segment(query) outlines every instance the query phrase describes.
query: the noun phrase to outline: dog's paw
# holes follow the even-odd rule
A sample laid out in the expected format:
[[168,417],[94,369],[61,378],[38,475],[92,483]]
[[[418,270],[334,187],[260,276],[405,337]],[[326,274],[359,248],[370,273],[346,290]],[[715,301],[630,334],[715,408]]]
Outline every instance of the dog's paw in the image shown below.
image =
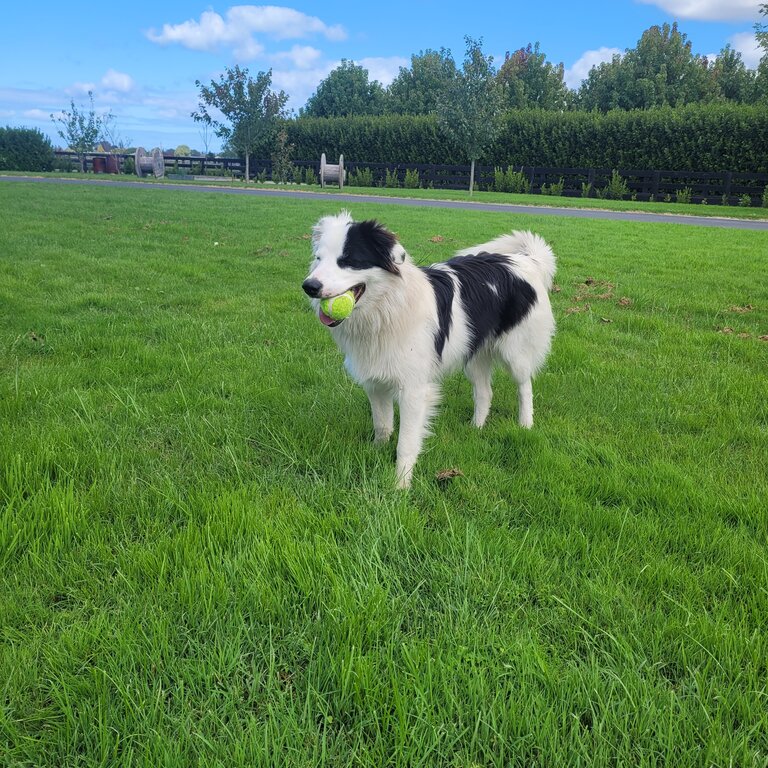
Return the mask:
[[401,469],[398,472],[396,487],[399,490],[410,490],[413,471],[413,466]]
[[388,443],[392,434],[392,431],[385,432],[376,432],[374,439],[374,445],[380,446]]

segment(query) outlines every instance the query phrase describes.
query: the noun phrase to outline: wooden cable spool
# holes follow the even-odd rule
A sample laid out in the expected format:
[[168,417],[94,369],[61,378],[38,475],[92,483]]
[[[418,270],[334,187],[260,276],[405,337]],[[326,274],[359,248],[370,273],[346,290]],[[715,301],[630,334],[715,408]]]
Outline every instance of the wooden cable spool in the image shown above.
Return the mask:
[[143,177],[152,174],[157,178],[163,177],[165,172],[165,167],[164,158],[161,150],[157,149],[153,150],[151,154],[147,153],[142,146],[136,149],[135,158],[135,169],[138,176]]
[[339,163],[335,165],[327,163],[325,153],[321,153],[320,174],[321,186],[325,187],[327,183],[338,183],[339,189],[343,189],[345,178],[344,162],[343,155],[339,155]]

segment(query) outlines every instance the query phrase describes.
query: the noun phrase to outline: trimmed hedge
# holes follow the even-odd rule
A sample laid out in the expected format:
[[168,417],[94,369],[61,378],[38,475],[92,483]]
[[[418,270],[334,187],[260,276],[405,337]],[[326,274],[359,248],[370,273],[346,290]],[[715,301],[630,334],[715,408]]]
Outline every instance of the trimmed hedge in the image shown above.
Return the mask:
[[444,159],[446,154],[445,140],[434,117],[426,115],[413,116],[385,115],[381,116],[358,116],[331,118],[302,117],[285,123],[289,142],[295,145],[294,156],[306,160],[318,158],[324,151],[329,163],[337,163],[339,154],[354,160],[370,162],[435,163],[451,162]]
[[579,112],[557,114],[542,111],[510,114],[506,121],[505,129],[493,149],[494,162],[504,164],[561,167],[609,167],[671,170],[765,172],[768,168],[768,110],[760,107],[718,104],[629,111],[617,110],[602,114]]
[[[721,104],[708,104],[671,108],[601,113],[530,110],[509,112],[505,117],[503,129],[493,146],[479,162],[493,166],[608,167],[674,170],[768,172],[768,110],[756,106]],[[446,142],[433,116],[386,115],[337,118],[299,118],[285,123],[290,143],[295,145],[294,156],[306,160],[318,158],[323,151],[333,163],[342,153],[349,162],[464,164],[468,160]]]
[[5,127],[0,129],[0,170],[31,171],[51,171],[54,163],[54,151],[50,140],[37,129]]

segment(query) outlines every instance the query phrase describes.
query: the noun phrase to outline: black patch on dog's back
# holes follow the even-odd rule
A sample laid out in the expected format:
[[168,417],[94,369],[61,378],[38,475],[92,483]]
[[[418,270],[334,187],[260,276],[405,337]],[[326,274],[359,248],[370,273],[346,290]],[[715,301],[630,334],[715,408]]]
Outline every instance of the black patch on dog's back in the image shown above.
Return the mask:
[[397,241],[394,235],[374,220],[351,223],[348,229],[341,257],[336,261],[340,267],[361,270],[378,267],[396,275],[400,275],[400,270],[393,260],[391,252]]
[[424,272],[430,282],[436,300],[438,319],[438,327],[435,333],[434,343],[437,356],[441,358],[446,341],[450,333],[452,321],[452,306],[454,294],[454,284],[450,273],[440,268],[423,268]]
[[511,329],[523,320],[537,301],[536,291],[528,281],[514,273],[510,268],[510,260],[507,256],[482,252],[475,255],[459,256],[446,263],[458,277],[462,304],[471,328],[470,356],[476,352],[487,339],[494,338]]

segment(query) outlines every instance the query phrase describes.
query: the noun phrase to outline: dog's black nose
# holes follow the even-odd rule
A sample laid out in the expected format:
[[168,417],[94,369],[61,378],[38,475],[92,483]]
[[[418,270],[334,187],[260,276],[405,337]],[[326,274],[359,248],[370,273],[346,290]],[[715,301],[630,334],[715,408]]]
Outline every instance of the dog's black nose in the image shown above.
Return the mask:
[[322,289],[322,283],[318,280],[314,278],[309,278],[303,282],[302,287],[306,294],[311,297],[315,298],[319,297],[319,295]]

